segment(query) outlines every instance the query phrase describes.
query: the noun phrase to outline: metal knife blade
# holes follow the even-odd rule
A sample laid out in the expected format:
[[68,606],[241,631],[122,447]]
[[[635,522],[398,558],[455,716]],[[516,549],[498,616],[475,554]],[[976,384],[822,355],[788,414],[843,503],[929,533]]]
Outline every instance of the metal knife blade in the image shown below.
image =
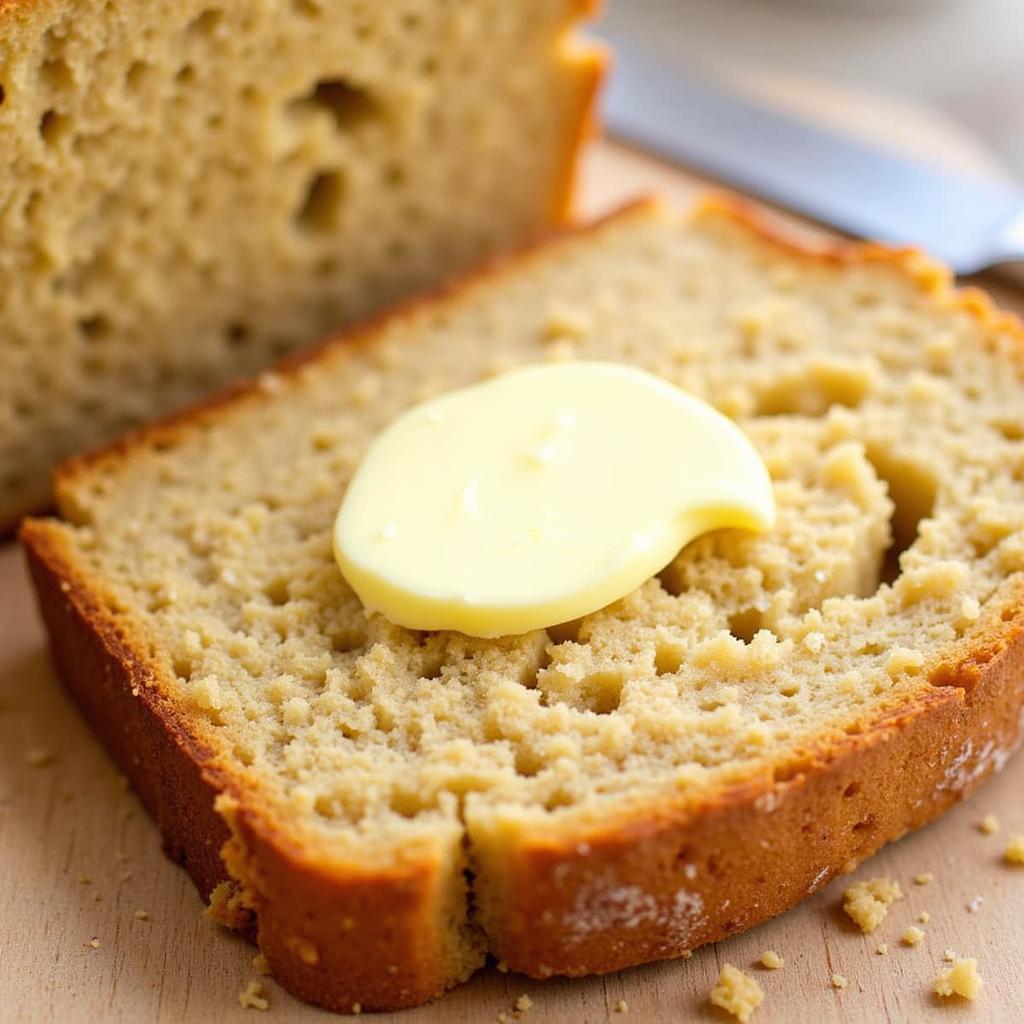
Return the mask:
[[956,176],[816,126],[734,95],[714,84],[684,74],[624,40],[615,39],[615,67],[604,98],[604,120],[612,135],[702,171],[717,179],[854,236],[891,243],[920,246],[953,267],[957,273],[968,274],[999,264],[1024,260],[1024,191]]

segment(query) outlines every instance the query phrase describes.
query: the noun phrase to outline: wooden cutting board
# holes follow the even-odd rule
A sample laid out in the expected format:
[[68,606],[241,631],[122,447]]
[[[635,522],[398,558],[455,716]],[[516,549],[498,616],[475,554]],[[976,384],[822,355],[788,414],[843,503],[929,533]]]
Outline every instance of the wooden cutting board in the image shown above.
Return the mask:
[[[253,947],[202,917],[202,904],[184,872],[162,858],[157,832],[53,679],[18,549],[7,544],[0,556],[0,1020],[45,1024],[161,1024],[260,1020],[258,1011],[241,1009],[236,997],[253,977]],[[1007,831],[1024,832],[1024,759],[1022,754],[975,796],[937,823],[889,847],[860,869],[854,877],[893,876],[908,893],[873,936],[861,936],[839,910],[843,878],[773,922],[679,960],[596,978],[539,982],[488,968],[432,1006],[375,1018],[405,1024],[490,1024],[524,993],[534,1002],[522,1020],[564,1024],[733,1020],[708,1005],[707,996],[726,960],[758,976],[767,996],[755,1023],[979,1021],[1008,1024],[1024,1019],[1024,870],[1000,862]],[[586,165],[582,209],[593,213],[629,195],[654,188],[686,200],[699,185],[695,177],[608,143],[593,146]],[[977,958],[986,984],[978,1004],[940,1003],[929,990],[946,948]],[[329,1021],[339,1018],[297,1001],[265,978],[270,1020]],[[924,941],[914,949],[900,946],[899,936],[923,911],[930,915]],[[784,969],[768,973],[754,964],[769,947],[785,957]],[[995,837],[981,834],[976,823],[989,812],[997,815],[1004,829]],[[935,875],[932,884],[917,887],[911,879],[924,871]],[[1008,291],[999,297],[1024,309],[1024,298]],[[829,983],[834,972],[849,980],[841,992]],[[888,943],[888,955],[874,953],[880,942]]]

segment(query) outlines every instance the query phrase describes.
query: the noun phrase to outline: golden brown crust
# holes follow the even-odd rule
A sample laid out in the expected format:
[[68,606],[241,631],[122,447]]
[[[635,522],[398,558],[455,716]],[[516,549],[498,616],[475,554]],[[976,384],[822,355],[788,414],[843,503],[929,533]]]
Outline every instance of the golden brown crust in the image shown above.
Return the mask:
[[998,614],[957,669],[943,665],[913,704],[880,717],[861,732],[807,753],[800,762],[777,768],[772,778],[752,779],[699,806],[651,808],[644,816],[608,821],[598,833],[527,837],[490,879],[493,902],[486,923],[492,951],[516,970],[537,977],[605,972],[676,955],[750,927],[789,908],[837,874],[852,870],[886,843],[928,823],[964,797],[1004,763],[1024,736],[1024,588],[1009,609],[1017,614],[1009,625]]
[[228,876],[241,882],[245,903],[255,912],[257,940],[279,983],[297,995],[333,1009],[348,1010],[357,1002],[369,1010],[417,1005],[443,992],[466,972],[444,961],[439,935],[441,884],[439,865],[429,858],[365,875],[310,863],[275,823],[247,804],[236,780],[216,766],[210,751],[189,734],[174,705],[160,691],[160,668],[149,663],[141,638],[131,636],[108,606],[97,583],[83,577],[68,556],[52,523],[26,520],[20,533],[58,673],[90,724],[128,778],[160,828],[167,857],[186,868],[205,899]]
[[[914,701],[775,769],[773,776],[752,778],[698,807],[665,804],[607,822],[599,832],[527,836],[505,852],[503,862],[481,865],[480,890],[488,895],[483,921],[493,951],[516,969],[538,976],[600,972],[672,955],[740,930],[783,910],[839,872],[850,869],[891,839],[930,820],[972,790],[1019,743],[1024,699],[1024,591],[948,661],[936,667]],[[159,668],[150,663],[143,638],[133,637],[104,604],[102,588],[82,575],[62,548],[59,526],[28,520],[21,531],[60,672],[96,730],[135,785],[161,827],[169,854],[187,867],[204,895],[226,876],[216,850],[230,832],[212,806],[217,791],[230,795],[222,809],[234,835],[223,851],[233,877],[242,881],[259,923],[259,941],[282,985],[304,998],[338,1009],[411,1005],[439,993],[459,975],[445,960],[438,937],[439,869],[430,859],[372,875],[334,872],[309,863],[191,736],[159,689]],[[178,437],[179,432],[216,421],[236,404],[262,400],[256,383],[143,429],[98,452],[74,460],[58,473],[58,495],[82,468]],[[424,303],[449,302],[496,276],[506,259],[288,361],[274,372],[287,375],[357,344],[371,344],[383,323],[414,315]],[[828,250],[831,261],[884,260],[930,289],[947,289],[947,279],[914,253],[894,253],[876,246],[838,245]],[[735,218],[789,253],[815,254],[782,238],[738,203],[718,199],[704,207]],[[948,292],[949,300],[989,326],[1024,332],[976,294]],[[351,917],[356,944],[338,924]]]

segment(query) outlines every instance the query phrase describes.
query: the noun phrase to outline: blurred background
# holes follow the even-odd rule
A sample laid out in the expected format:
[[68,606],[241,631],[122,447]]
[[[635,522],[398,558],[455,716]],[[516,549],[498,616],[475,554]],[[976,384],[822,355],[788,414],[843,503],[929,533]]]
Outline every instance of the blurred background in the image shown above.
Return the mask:
[[[858,121],[890,120],[890,131],[921,135],[921,152],[934,151],[933,136],[950,138],[973,157],[980,172],[1024,180],[1024,0],[605,0],[608,11],[597,32],[613,40],[620,36],[648,48],[652,54],[694,70],[705,69],[747,91],[818,118],[840,108],[845,129],[857,131]],[[915,139],[902,140],[913,151]]]

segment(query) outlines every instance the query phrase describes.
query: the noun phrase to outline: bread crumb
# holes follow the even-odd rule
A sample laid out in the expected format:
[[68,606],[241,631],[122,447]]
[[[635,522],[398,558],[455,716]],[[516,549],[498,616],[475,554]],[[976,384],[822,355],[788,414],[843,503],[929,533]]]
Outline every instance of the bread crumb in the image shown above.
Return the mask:
[[979,831],[984,834],[989,835],[996,834],[999,830],[999,822],[995,815],[989,814],[982,818],[977,826]]
[[150,916],[147,910],[141,909],[136,909],[134,912],[134,917],[140,921],[144,921],[149,920]]
[[267,1010],[269,1007],[269,1000],[263,996],[263,987],[261,982],[257,979],[251,979],[247,986],[238,996],[238,1003],[243,1008],[250,1008],[260,1010]]
[[943,960],[947,963],[953,963],[957,959],[956,954],[953,950],[947,948],[943,953]]
[[951,967],[942,969],[936,977],[933,984],[933,989],[936,994],[942,997],[950,997],[956,995],[968,1000],[973,1000],[978,996],[983,984],[983,979],[978,975],[975,959],[961,959],[954,962]]
[[351,1012],[354,1015],[360,1015],[362,1012],[362,1005],[358,1002],[352,1003]]
[[885,943],[880,943],[875,950],[876,954],[882,956],[887,955],[888,951],[888,945]]
[[617,1003],[615,1007],[615,1012],[624,1014],[628,1012],[628,1002],[624,999],[620,999]]
[[1024,865],[1024,834],[1018,834],[1010,837],[1009,841],[1004,852],[1004,858],[1008,863],[1016,865]]
[[98,937],[93,937],[88,941],[87,945],[94,949],[98,949],[100,946],[100,941]]
[[524,1012],[528,1011],[533,1005],[533,1002],[528,995],[524,993],[517,998],[515,1004],[515,1009]]
[[79,884],[86,885],[91,884],[91,879],[88,875],[80,874],[77,879]]
[[930,915],[927,911],[923,911],[917,915],[917,919],[919,923],[925,924],[929,923],[930,919]]
[[265,956],[262,952],[254,956],[252,961],[252,965],[257,974],[265,976],[271,974],[270,966]]
[[763,1002],[764,994],[758,982],[728,962],[723,965],[718,983],[710,993],[710,1002],[738,1018],[742,1024],[747,1024],[756,1008]]
[[507,1015],[504,1011],[500,1011],[496,1016],[497,1024],[506,1024],[508,1019]]
[[902,898],[903,894],[898,883],[882,876],[865,881],[859,882],[848,888],[844,894],[844,911],[861,929],[864,933],[871,933],[886,917],[889,907],[894,901]]
[[981,908],[984,902],[984,897],[980,895],[975,895],[967,905],[966,909],[970,913],[977,913]]
[[37,767],[42,767],[47,766],[53,763],[55,759],[53,753],[41,748],[33,748],[26,752],[25,756],[25,760],[30,766]]
[[761,965],[767,969],[772,970],[781,969],[784,965],[784,958],[774,951],[769,949],[763,952],[760,959]]
[[840,990],[845,989],[848,985],[848,981],[845,976],[834,972],[831,977],[830,982],[833,988]]
[[904,932],[901,937],[901,944],[908,946],[916,946],[921,942],[925,935],[923,930],[914,926],[910,926]]
[[924,872],[915,875],[914,880],[915,884],[922,886],[928,884],[933,881],[934,877],[933,873],[929,872]]

